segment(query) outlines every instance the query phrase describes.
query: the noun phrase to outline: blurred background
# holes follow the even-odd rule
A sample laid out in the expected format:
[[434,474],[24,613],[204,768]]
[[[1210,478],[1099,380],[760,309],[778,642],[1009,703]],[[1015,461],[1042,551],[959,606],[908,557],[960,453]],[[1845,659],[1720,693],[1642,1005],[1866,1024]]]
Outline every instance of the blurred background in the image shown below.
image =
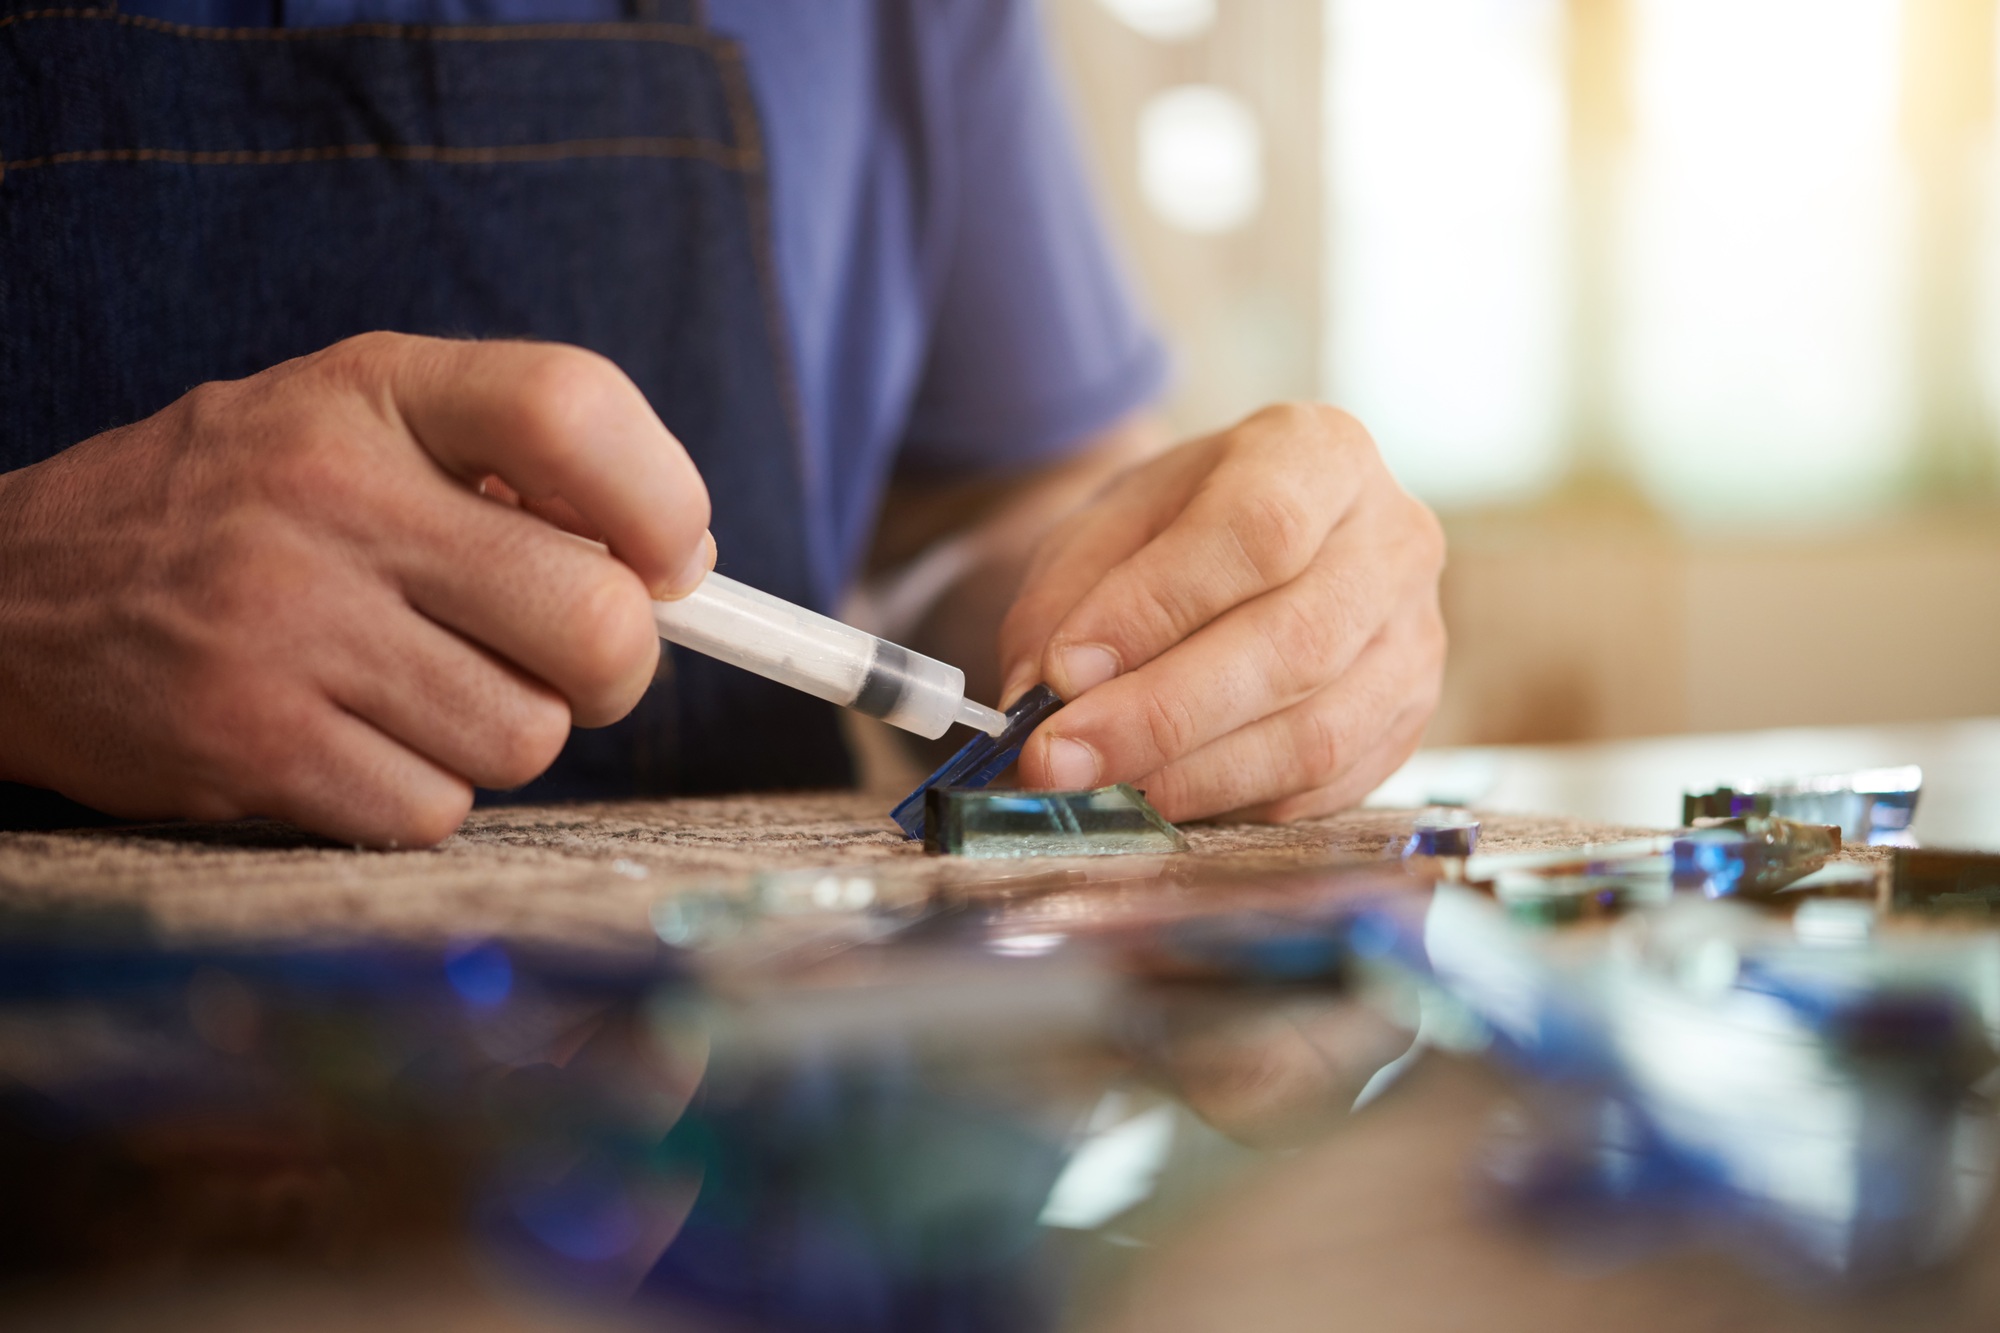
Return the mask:
[[1046,0],[1106,207],[1179,357],[1175,425],[1210,430],[1274,398],[1326,398],[1368,424],[1403,483],[1444,515],[1453,545],[1445,597],[1454,655],[1429,745],[1562,740],[1799,725],[1899,722],[2000,712],[2000,107],[2000,0]]

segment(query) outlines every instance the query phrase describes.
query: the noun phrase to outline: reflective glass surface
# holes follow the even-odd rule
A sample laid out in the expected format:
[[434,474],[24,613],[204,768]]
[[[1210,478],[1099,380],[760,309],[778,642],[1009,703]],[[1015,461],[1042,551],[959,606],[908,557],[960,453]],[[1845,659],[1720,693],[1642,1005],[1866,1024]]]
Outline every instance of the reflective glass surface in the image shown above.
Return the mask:
[[[386,1273],[459,1274],[453,1291],[526,1327],[986,1330],[1220,1326],[1229,1312],[1301,1326],[1365,1298],[1438,1323],[1452,1307],[1530,1314],[1581,1258],[1601,1282],[1645,1283],[1696,1262],[1723,1266],[1705,1284],[1812,1311],[1946,1282],[1986,1240],[1996,1152],[1990,1088],[2000,1021],[2000,932],[1937,926],[1853,892],[1845,861],[1769,894],[1711,897],[1669,838],[1467,860],[1462,883],[1412,873],[1398,857],[1286,864],[1179,856],[1113,856],[1080,868],[960,858],[721,876],[659,901],[651,950],[557,950],[498,937],[337,951],[200,948],[160,941],[142,916],[0,918],[0,1313],[158,1273],[170,1298],[249,1270],[270,1294],[332,1274],[359,1292]],[[1793,834],[1771,821],[1716,832],[1781,844]]]

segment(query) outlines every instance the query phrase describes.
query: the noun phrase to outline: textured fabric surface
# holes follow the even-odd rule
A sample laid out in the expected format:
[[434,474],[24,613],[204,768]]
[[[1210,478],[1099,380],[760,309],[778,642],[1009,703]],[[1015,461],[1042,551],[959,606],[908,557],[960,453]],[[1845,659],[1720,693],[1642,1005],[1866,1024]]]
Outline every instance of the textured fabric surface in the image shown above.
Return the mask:
[[[142,913],[161,933],[176,938],[350,937],[361,933],[432,939],[461,934],[500,934],[610,945],[649,938],[649,907],[663,896],[772,869],[870,865],[905,860],[918,879],[967,871],[955,858],[928,858],[896,830],[879,795],[832,793],[481,809],[458,834],[434,850],[397,852],[358,851],[317,840],[280,824],[173,825],[0,835],[0,911]],[[1287,826],[1189,825],[1192,857],[1304,860],[1344,855],[1376,856],[1407,830],[1408,812],[1364,810]],[[1564,819],[1496,816],[1486,820],[1481,846],[1491,850],[1533,849],[1636,832]]]

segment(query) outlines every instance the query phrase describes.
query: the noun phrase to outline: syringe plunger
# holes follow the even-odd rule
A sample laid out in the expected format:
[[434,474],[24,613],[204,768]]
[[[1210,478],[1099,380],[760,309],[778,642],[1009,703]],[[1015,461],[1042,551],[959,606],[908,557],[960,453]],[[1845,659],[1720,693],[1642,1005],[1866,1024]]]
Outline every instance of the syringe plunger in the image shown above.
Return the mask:
[[713,572],[693,593],[677,601],[653,603],[656,626],[664,639],[934,740],[958,721],[995,735],[1005,726],[1005,715],[965,698],[963,671]]

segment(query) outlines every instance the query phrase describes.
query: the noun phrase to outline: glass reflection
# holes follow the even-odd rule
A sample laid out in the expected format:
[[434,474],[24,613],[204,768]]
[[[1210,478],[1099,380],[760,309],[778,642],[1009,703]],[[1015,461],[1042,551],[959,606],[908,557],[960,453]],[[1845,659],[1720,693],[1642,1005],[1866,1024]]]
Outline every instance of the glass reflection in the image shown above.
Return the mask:
[[[809,871],[720,882],[656,912],[657,950],[606,955],[490,938],[404,948],[280,952],[169,947],[122,928],[0,934],[0,1298],[143,1267],[197,1278],[251,1262],[278,1273],[375,1272],[413,1260],[515,1306],[522,1292],[652,1327],[1015,1330],[1084,1324],[1219,1203],[1286,1176],[1357,1118],[1403,1115],[1413,1070],[1445,1053],[1503,1070],[1508,1109],[1489,1125],[1477,1177],[1510,1224],[1564,1249],[1636,1265],[1692,1242],[1721,1245],[1751,1268],[1823,1287],[1921,1275],[1956,1253],[1991,1196],[1995,1149],[1988,1096],[2000,1023],[2000,935],[1907,930],[1863,901],[1812,897],[1795,912],[1673,891],[1657,841],[1515,861],[1466,884],[1413,880],[1395,857],[1299,868],[1169,857],[1078,871],[1007,865],[928,884],[900,869]],[[1597,883],[1635,858],[1652,895],[1559,929],[1507,898],[1508,875]],[[1325,1208],[1350,1206],[1331,1178]]]

